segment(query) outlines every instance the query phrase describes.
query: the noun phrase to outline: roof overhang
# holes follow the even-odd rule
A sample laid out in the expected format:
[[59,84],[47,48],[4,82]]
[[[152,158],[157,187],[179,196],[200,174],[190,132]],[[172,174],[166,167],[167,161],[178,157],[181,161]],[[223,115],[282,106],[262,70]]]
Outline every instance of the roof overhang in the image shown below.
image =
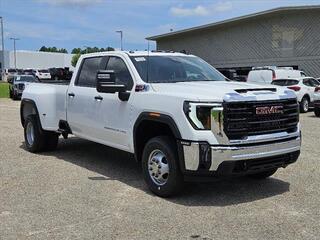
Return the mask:
[[217,22],[199,26],[194,27],[181,30],[167,33],[148,37],[145,39],[155,41],[160,39],[174,36],[186,33],[193,31],[216,27],[221,26],[226,24],[238,22],[244,20],[248,20],[252,18],[258,17],[270,14],[289,11],[310,10],[320,10],[320,5],[307,5],[305,6],[299,6],[281,7],[268,10],[251,14],[246,15],[229,19],[222,21]]

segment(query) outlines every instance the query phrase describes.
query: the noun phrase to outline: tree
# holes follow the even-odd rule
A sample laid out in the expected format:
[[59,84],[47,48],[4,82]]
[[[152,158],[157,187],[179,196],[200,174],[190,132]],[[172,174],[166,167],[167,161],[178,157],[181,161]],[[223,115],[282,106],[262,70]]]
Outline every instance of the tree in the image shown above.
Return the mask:
[[71,61],[72,66],[74,66],[75,67],[77,63],[79,58],[82,54],[91,53],[107,51],[114,51],[114,48],[108,46],[107,48],[100,48],[100,49],[97,47],[86,47],[86,49],[77,48],[73,48],[71,53],[74,54]]
[[64,53],[68,53],[68,51],[64,48],[58,49],[60,48],[54,47],[50,47],[42,46],[39,50],[39,51],[46,52],[53,52]]
[[80,58],[81,54],[82,53],[78,53],[74,55],[73,56],[71,62],[72,66],[75,67],[77,63],[79,58]]
[[72,52],[70,53],[75,54],[81,53],[81,48],[73,48]]
[[48,49],[44,46],[42,46],[39,50],[39,51],[46,52],[47,50]]

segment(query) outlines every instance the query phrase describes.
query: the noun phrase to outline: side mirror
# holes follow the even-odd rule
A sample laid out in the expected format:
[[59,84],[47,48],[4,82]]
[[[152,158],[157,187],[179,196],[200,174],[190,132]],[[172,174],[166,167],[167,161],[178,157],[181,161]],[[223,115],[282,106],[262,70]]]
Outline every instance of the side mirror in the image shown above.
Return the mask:
[[113,70],[99,70],[97,73],[96,81],[97,79],[96,87],[97,91],[103,93],[113,93],[120,92],[118,93],[125,92],[126,92],[126,86],[122,84],[116,84],[116,76]]

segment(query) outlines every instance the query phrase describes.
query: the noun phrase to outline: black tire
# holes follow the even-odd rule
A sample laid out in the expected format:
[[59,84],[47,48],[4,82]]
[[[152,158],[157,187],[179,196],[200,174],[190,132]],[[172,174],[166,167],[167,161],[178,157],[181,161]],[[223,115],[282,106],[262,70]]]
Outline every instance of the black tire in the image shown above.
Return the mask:
[[[34,153],[44,151],[51,151],[57,148],[58,140],[59,135],[58,134],[54,132],[46,131],[42,130],[40,123],[37,116],[35,115],[30,115],[25,119],[24,128],[25,146],[28,151]],[[28,127],[29,123],[32,126],[33,130],[33,141],[31,141],[30,136],[28,139]]]
[[320,117],[320,108],[315,108],[314,112],[316,117]]
[[274,169],[270,170],[254,174],[247,175],[251,178],[256,179],[264,179],[269,177],[273,175],[277,170],[278,169]]
[[[146,183],[151,191],[157,195],[161,197],[168,197],[176,194],[182,189],[183,185],[183,177],[179,168],[178,160],[178,156],[177,149],[175,141],[171,138],[166,136],[159,136],[151,139],[147,142],[144,148],[142,158],[142,169],[144,178]],[[169,172],[166,176],[166,182],[162,184],[157,184],[154,180],[148,170],[153,168],[149,164],[149,159],[153,152],[160,151],[164,154],[164,160],[168,166]]]
[[18,96],[13,92],[12,97],[13,100],[18,100]]
[[[30,115],[25,119],[24,126],[24,130],[25,146],[28,151],[33,153],[42,151],[44,150],[45,142],[45,136],[42,130],[37,117],[36,115]],[[31,124],[33,129],[33,135],[34,137],[32,142],[30,139],[29,137],[28,139],[28,125]]]
[[13,97],[13,94],[11,90],[9,90],[9,96],[12,100]]
[[300,103],[300,111],[301,113],[305,113],[308,112],[310,104],[310,102],[308,98],[307,97],[303,97]]

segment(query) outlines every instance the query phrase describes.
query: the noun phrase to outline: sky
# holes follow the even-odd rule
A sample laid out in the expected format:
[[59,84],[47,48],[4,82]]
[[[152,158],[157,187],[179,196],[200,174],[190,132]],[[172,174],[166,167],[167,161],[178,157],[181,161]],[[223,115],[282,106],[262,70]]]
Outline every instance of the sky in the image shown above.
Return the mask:
[[[206,24],[282,6],[311,5],[320,5],[320,0],[203,0],[0,0],[0,14],[4,21],[5,50],[13,50],[13,43],[9,37],[15,37],[20,39],[17,43],[17,50],[37,50],[43,45],[52,47],[65,48],[70,52],[74,48],[87,46],[92,47],[96,46],[100,48],[109,46],[120,49],[120,36],[117,30],[123,30],[123,45],[125,50],[146,50],[149,44],[144,38],[151,36],[201,25]],[[155,50],[155,43],[150,41],[150,48]]]

